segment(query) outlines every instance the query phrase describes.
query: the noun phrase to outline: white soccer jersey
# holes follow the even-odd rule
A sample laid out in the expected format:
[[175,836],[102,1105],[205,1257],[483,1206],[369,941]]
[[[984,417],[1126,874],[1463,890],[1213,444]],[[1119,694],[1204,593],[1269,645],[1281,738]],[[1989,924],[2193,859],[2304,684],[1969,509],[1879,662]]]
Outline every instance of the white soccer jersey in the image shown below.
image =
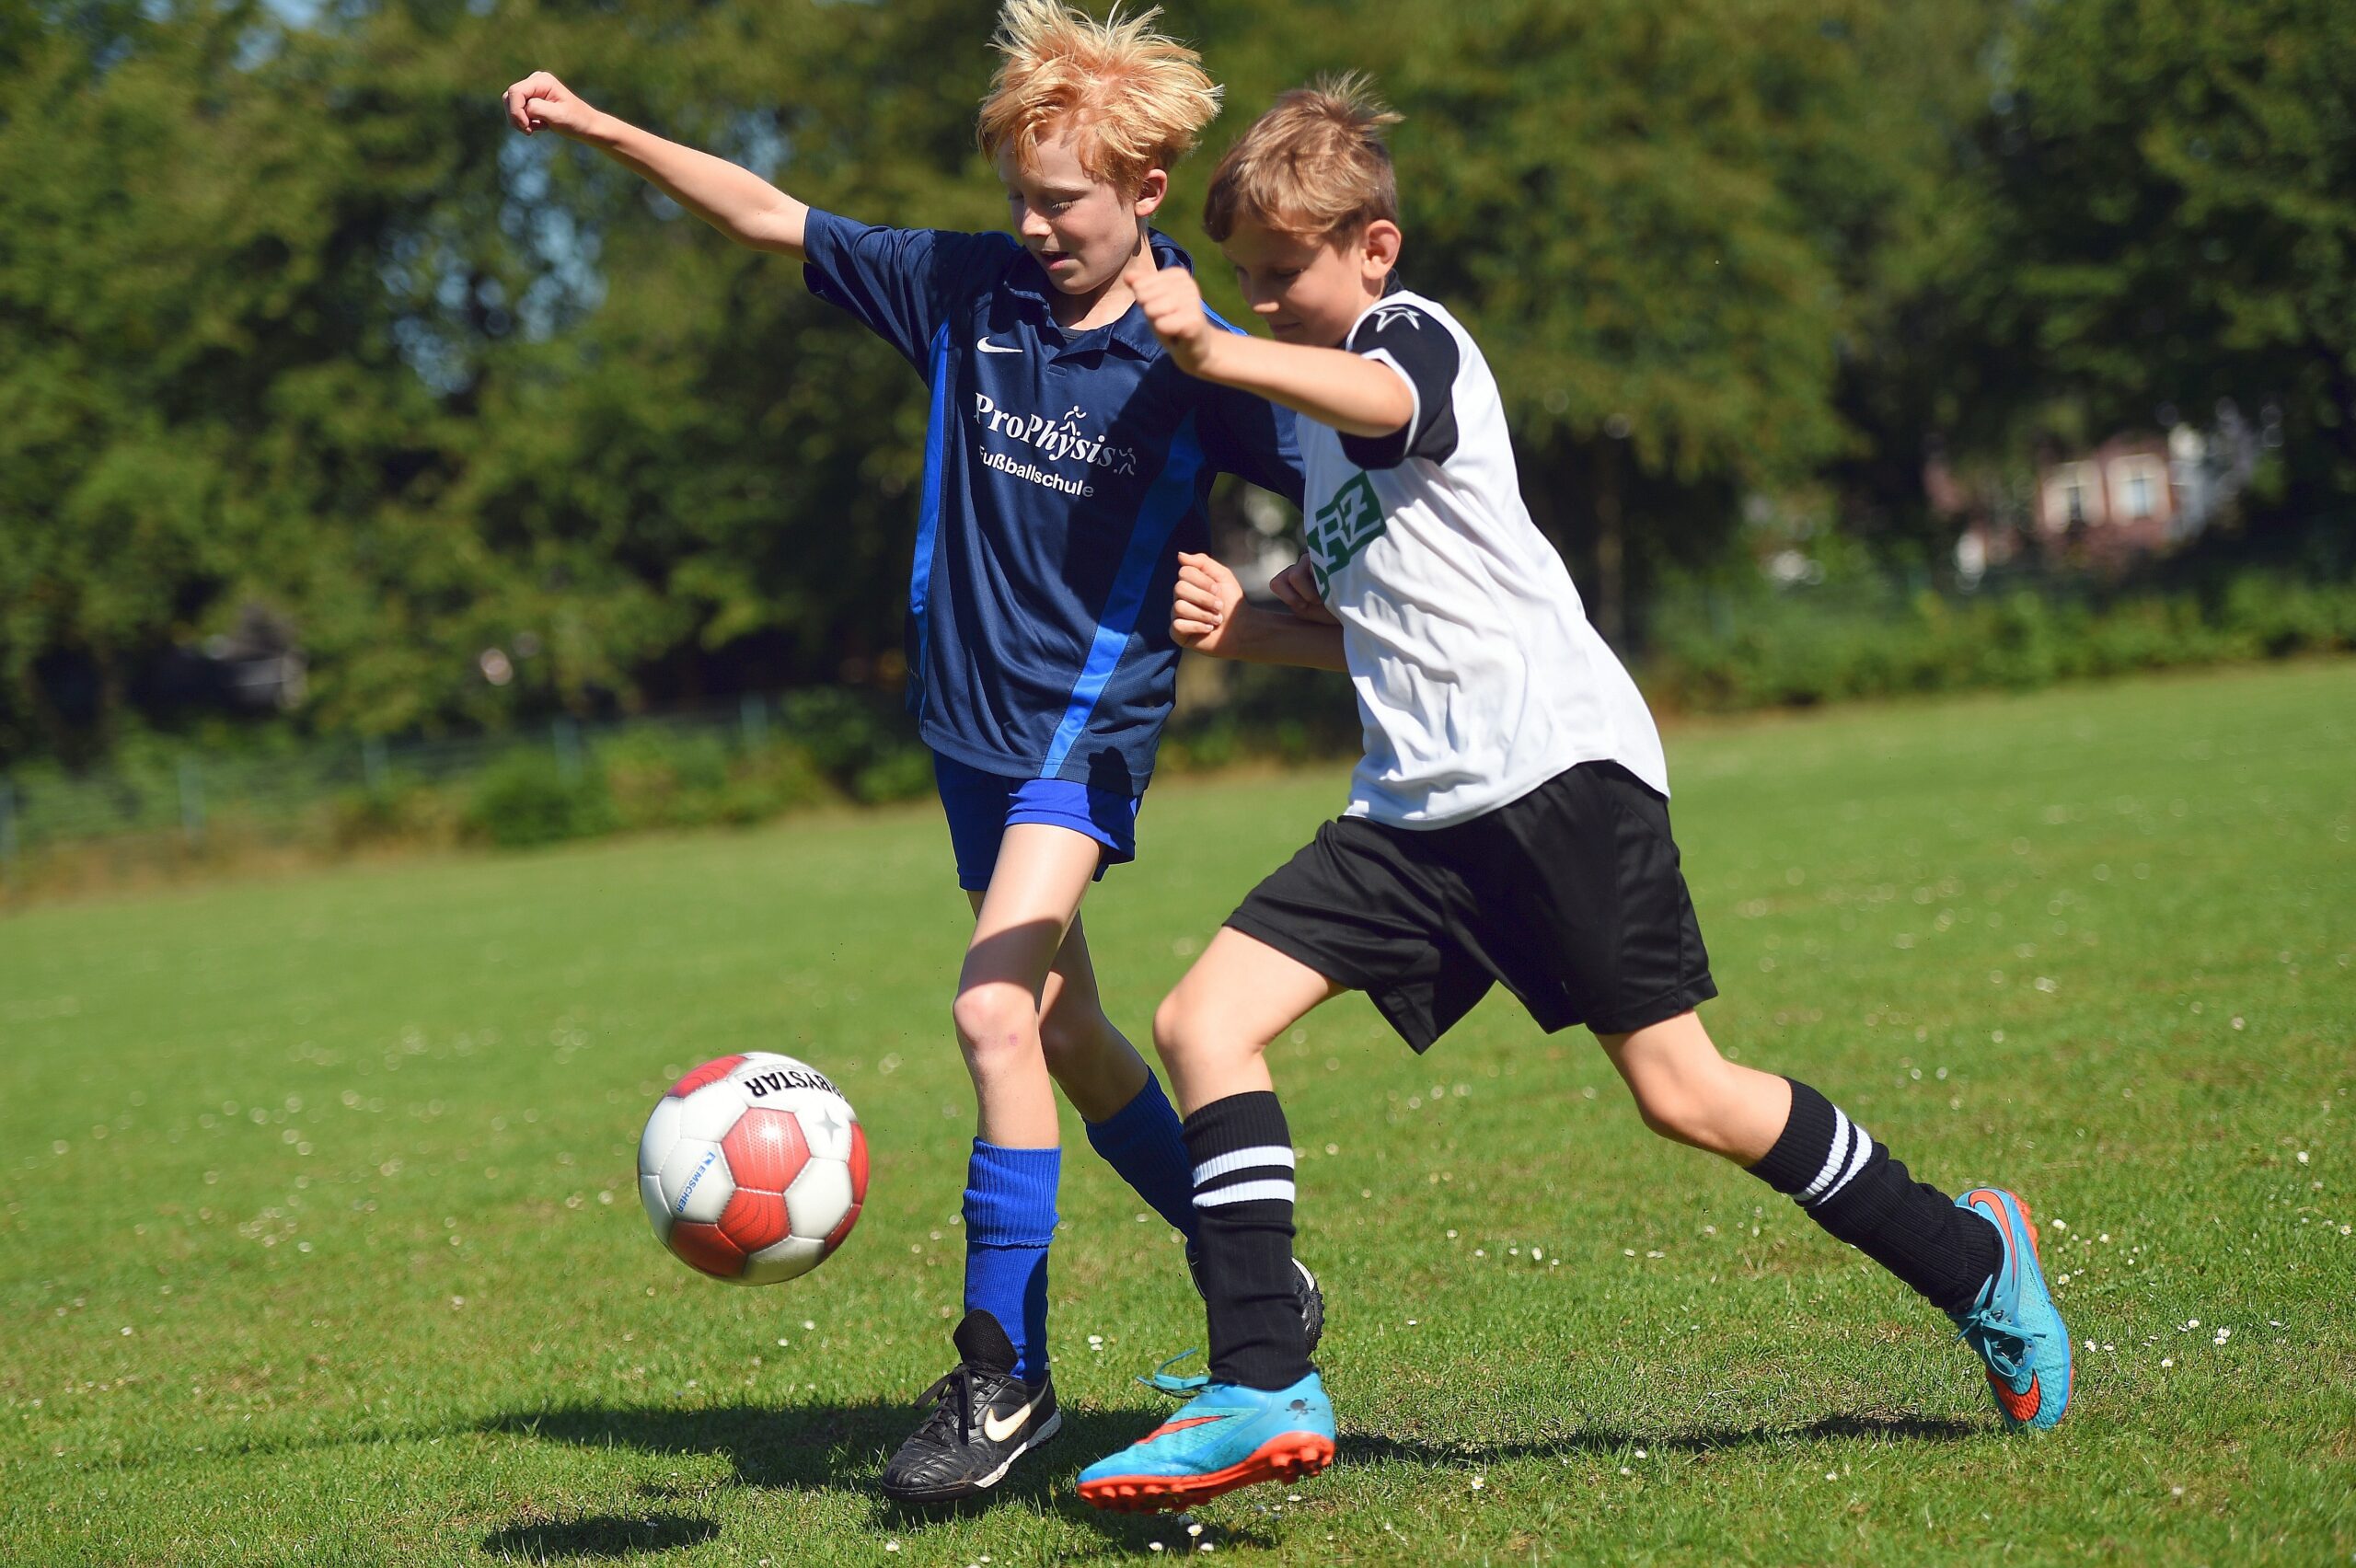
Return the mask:
[[1403,431],[1377,439],[1348,437],[1306,417],[1297,425],[1306,478],[1306,539],[1322,594],[1344,628],[1347,663],[1361,710],[1366,745],[1345,814],[1415,829],[1455,824],[1514,801],[1576,763],[1611,759],[1666,796],[1667,772],[1656,726],[1633,680],[1588,621],[1560,555],[1533,524],[1521,498],[1504,409],[1493,375],[1472,340],[1441,306],[1402,291],[1376,302],[1355,322],[1345,348],[1394,368],[1415,391],[1415,416]]

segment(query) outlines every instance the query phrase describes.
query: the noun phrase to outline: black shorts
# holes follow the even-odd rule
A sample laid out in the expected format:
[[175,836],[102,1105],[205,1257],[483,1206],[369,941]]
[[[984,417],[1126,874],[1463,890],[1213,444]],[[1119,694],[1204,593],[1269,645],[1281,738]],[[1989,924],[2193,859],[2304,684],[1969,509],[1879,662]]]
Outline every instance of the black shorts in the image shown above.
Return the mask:
[[1253,890],[1226,923],[1349,987],[1365,991],[1411,1047],[1423,1052],[1501,981],[1548,1032],[1584,1022],[1598,1033],[1627,1032],[1677,1016],[1717,994],[1670,830],[1666,801],[1616,763],[1578,764],[1517,801],[1460,824],[1417,831],[1347,817],[1322,824],[1313,841]]

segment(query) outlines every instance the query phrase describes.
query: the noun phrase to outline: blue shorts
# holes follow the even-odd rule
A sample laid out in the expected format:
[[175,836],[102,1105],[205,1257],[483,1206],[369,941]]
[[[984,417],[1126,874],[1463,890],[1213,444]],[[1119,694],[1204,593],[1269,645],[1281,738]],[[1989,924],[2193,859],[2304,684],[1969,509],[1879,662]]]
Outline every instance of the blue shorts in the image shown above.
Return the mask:
[[1135,859],[1136,823],[1140,801],[1124,792],[1093,789],[1071,779],[1005,777],[982,771],[935,752],[934,766],[939,792],[947,816],[960,887],[968,892],[987,891],[1006,828],[1018,824],[1037,823],[1063,826],[1093,839],[1103,847],[1095,876],[1100,881],[1109,865]]

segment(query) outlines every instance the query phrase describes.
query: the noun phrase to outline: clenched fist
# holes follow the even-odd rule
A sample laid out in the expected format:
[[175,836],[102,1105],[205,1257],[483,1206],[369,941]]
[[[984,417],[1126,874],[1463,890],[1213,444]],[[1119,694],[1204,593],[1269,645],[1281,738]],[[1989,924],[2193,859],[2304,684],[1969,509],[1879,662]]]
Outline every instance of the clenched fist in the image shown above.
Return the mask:
[[1122,273],[1122,282],[1129,288],[1170,357],[1190,375],[1201,372],[1218,333],[1211,326],[1204,308],[1200,289],[1191,272],[1182,266],[1158,270],[1149,255],[1141,255]]
[[1172,638],[1180,647],[1217,656],[1228,653],[1231,623],[1243,606],[1244,594],[1233,571],[1210,556],[1182,551],[1178,557],[1181,570],[1175,588],[1172,627]]
[[1339,626],[1340,622],[1326,605],[1318,589],[1311,559],[1305,554],[1272,577],[1269,586],[1272,592],[1299,618],[1321,624]]
[[544,127],[570,136],[584,136],[598,117],[598,111],[566,87],[553,74],[537,71],[509,86],[502,97],[506,116],[516,130],[527,135]]

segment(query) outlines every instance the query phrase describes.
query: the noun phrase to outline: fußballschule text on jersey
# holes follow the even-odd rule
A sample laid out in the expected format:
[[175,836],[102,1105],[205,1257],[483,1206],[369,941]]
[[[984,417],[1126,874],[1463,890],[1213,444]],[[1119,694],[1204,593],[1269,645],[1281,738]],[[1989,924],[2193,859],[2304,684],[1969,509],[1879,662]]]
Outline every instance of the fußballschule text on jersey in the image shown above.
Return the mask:
[[[931,392],[924,479],[909,599],[910,702],[925,743],[953,759],[997,776],[1059,778],[1134,795],[1144,790],[1173,697],[1177,651],[1168,631],[1178,551],[1207,548],[1203,503],[1216,473],[1228,470],[1298,502],[1301,483],[1291,415],[1262,399],[1187,376],[1168,358],[1138,309],[1088,332],[1065,333],[1052,317],[1050,283],[1032,255],[1010,236],[868,226],[813,209],[805,231],[806,278],[814,294],[849,311],[895,347],[924,376]],[[1191,265],[1178,248],[1158,234],[1149,237],[1159,265]]]
[[1454,824],[1514,801],[1579,762],[1614,760],[1664,796],[1669,787],[1657,728],[1631,677],[1589,622],[1560,555],[1534,525],[1524,503],[1496,379],[1471,337],[1441,306],[1410,292],[1392,292],[1363,312],[1344,343],[1349,351],[1391,364],[1414,389],[1415,416],[1404,429],[1382,438],[1346,437],[1309,418],[1297,425],[1306,474],[1305,536],[1322,594],[1344,627],[1347,663],[1361,710],[1366,743],[1345,814],[1415,829]]

